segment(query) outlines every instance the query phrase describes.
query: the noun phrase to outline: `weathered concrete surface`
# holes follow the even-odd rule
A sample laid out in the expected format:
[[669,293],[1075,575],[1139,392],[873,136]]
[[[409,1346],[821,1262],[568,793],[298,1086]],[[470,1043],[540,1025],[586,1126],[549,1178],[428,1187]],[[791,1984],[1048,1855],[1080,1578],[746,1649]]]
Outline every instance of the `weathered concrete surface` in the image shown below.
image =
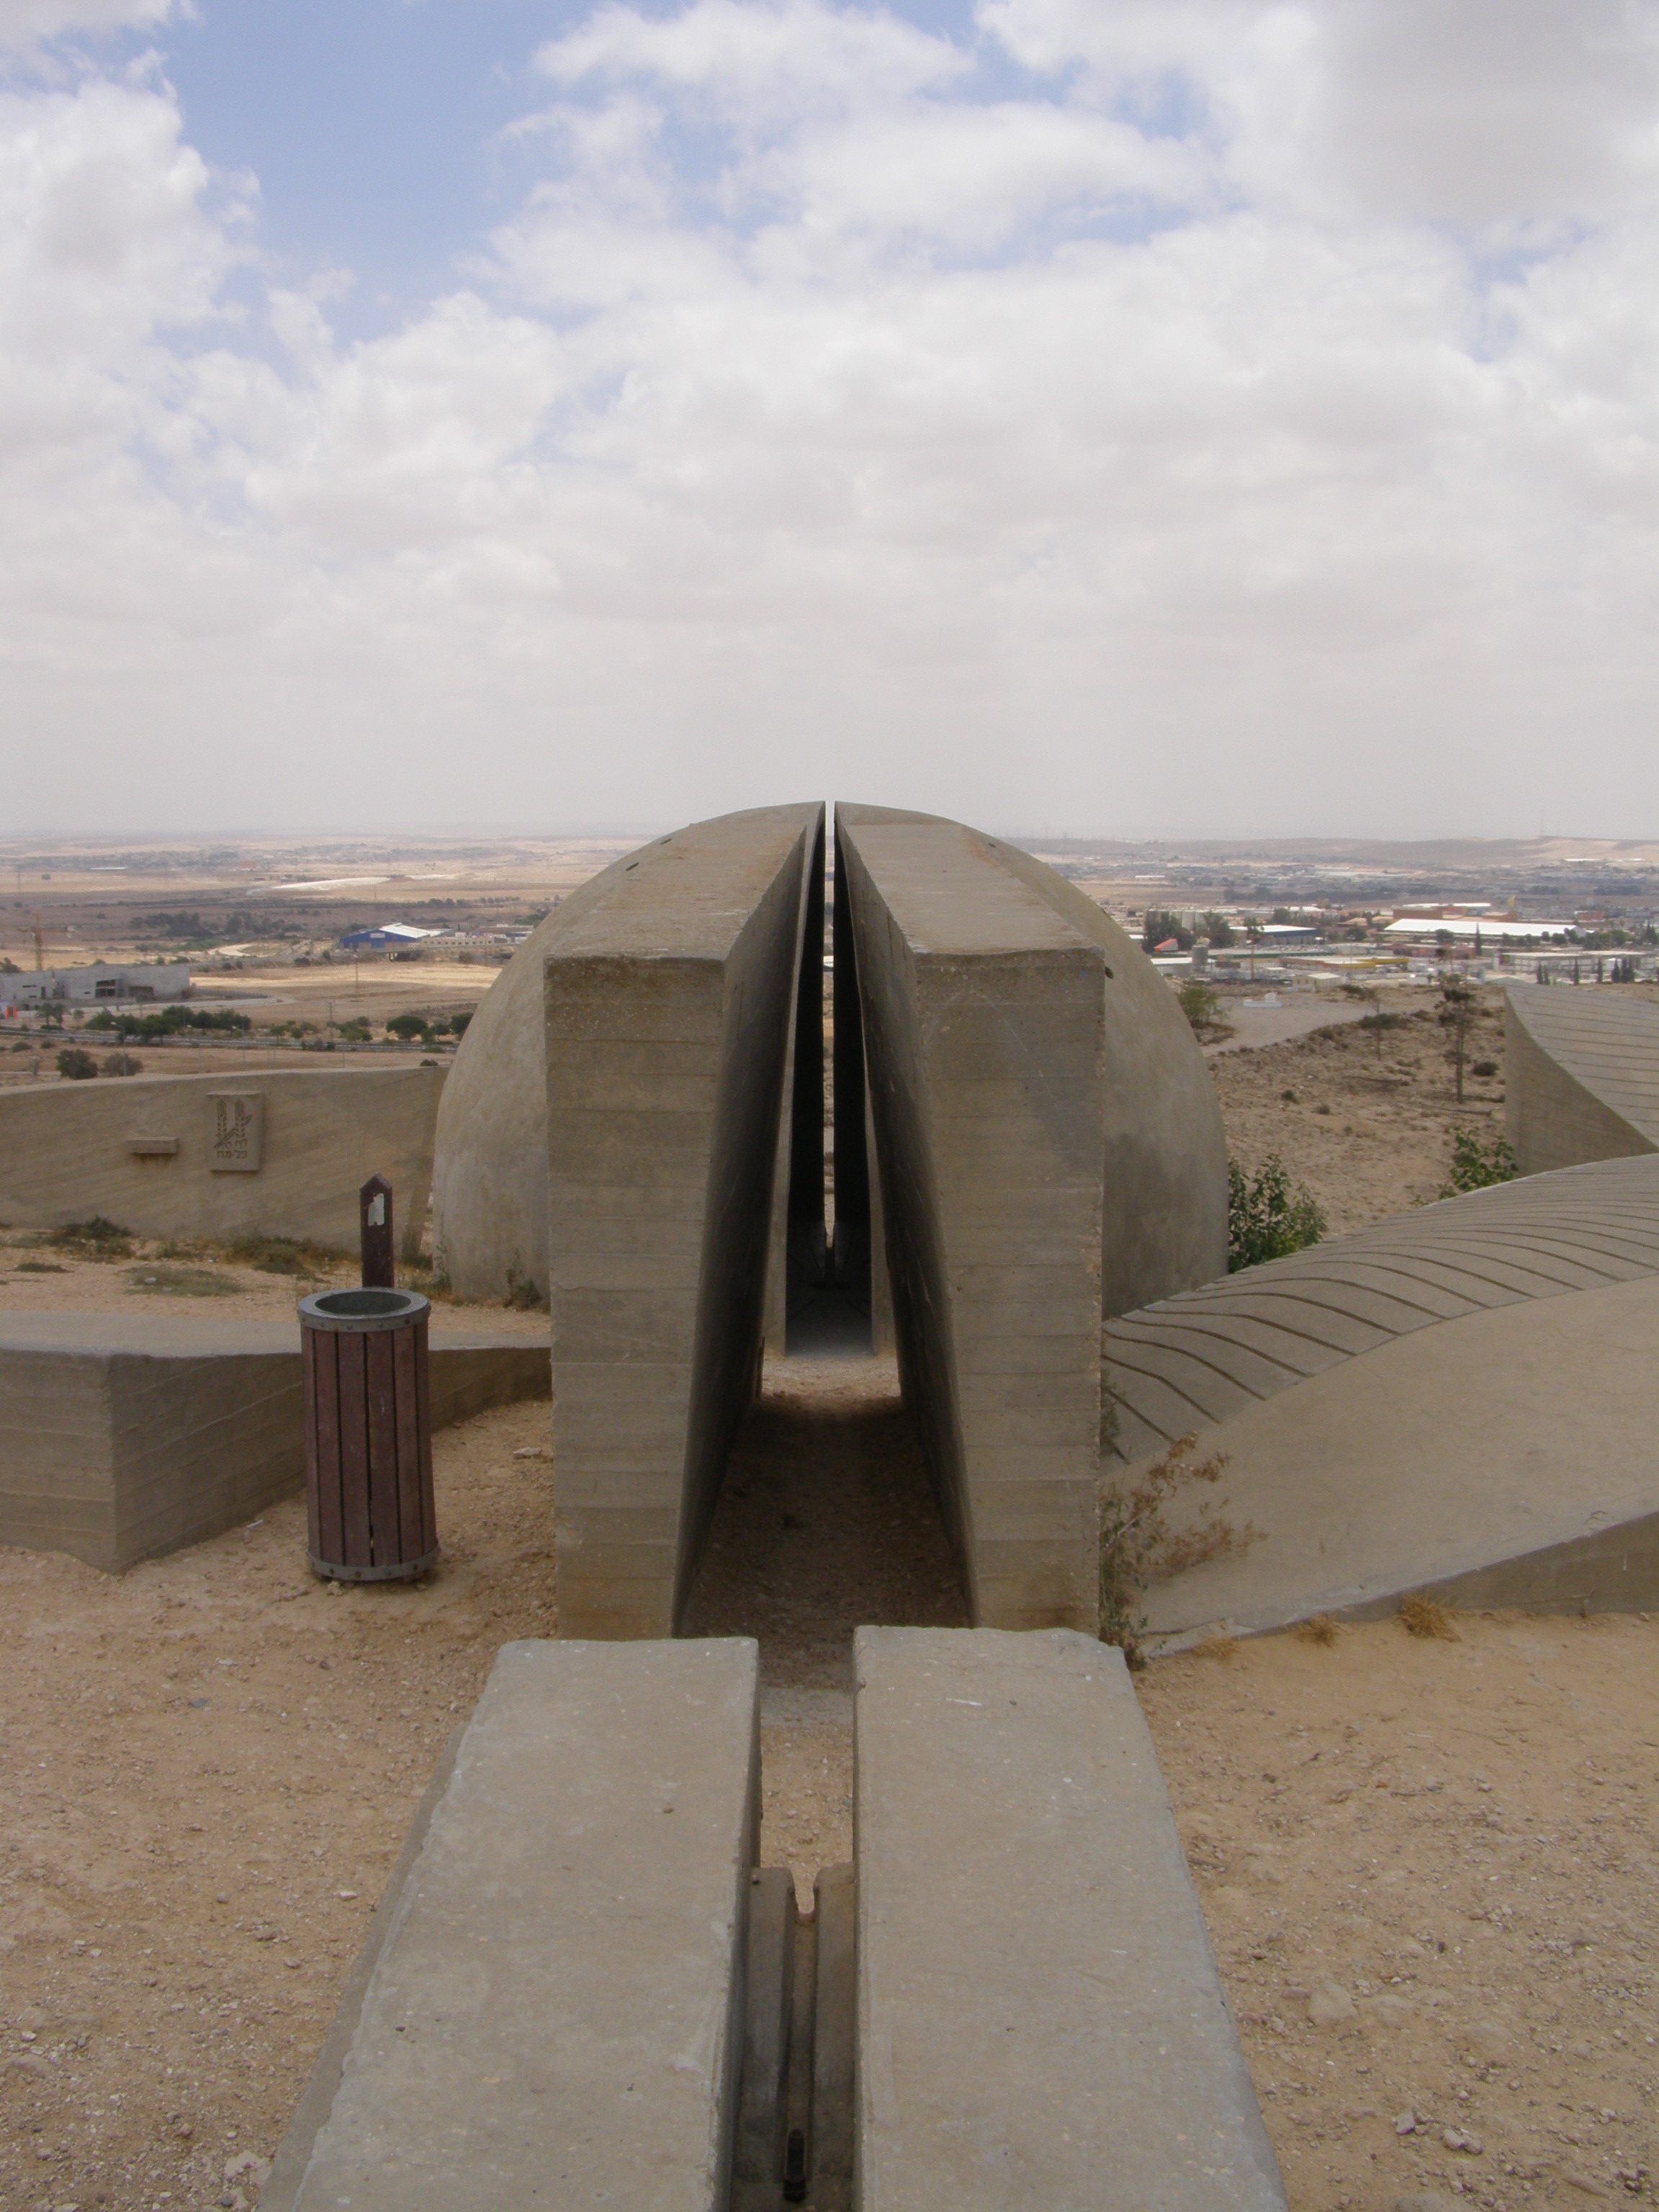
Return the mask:
[[1246,1270],[1114,1322],[1104,1333],[1109,1429],[1118,1461],[1136,1462],[1182,1434],[1227,1420],[1257,1402],[1401,1336],[1485,1309],[1633,1279],[1659,1270],[1659,1162],[1630,1160],[1520,1179],[1388,1219],[1265,1266]]
[[[468,1027],[453,1063],[438,1117],[432,1195],[434,1255],[457,1291],[465,1297],[500,1297],[526,1282],[545,1292],[550,1278],[547,1176],[547,1070],[544,1031],[544,969],[549,957],[599,909],[615,898],[636,896],[641,871],[651,877],[659,861],[683,859],[690,841],[728,836],[727,824],[754,823],[762,817],[750,812],[691,825],[627,855],[562,900],[541,922],[497,976]],[[822,925],[822,855],[802,872],[799,923],[804,939],[814,888]],[[785,1118],[780,1164],[788,1159],[790,1122]],[[778,1206],[787,1207],[786,1177],[779,1188]],[[811,979],[821,993],[821,971],[814,964]],[[809,1141],[805,1125],[794,1142]]]
[[500,971],[470,1023],[452,1066],[437,1119],[432,1197],[434,1257],[458,1293],[467,1297],[503,1297],[517,1285],[530,1284],[544,1294],[549,1284],[544,964],[552,945],[621,886],[641,857],[633,853],[599,874],[555,906]]
[[[305,1462],[297,1323],[75,1313],[0,1316],[0,1543],[68,1553],[110,1572],[234,1527],[303,1484]],[[447,1334],[441,1318],[433,1324],[429,1375],[434,1430],[494,1405],[548,1393],[550,1372],[547,1346],[517,1336]]]
[[[248,1073],[132,1078],[0,1091],[0,1219],[17,1227],[54,1227],[100,1215],[143,1237],[229,1240],[246,1231],[294,1238],[339,1252],[357,1250],[359,1188],[375,1172],[392,1181],[404,1255],[413,1257],[423,1236],[444,1068],[404,1066],[372,1069],[251,1070]],[[229,1093],[262,1100],[263,1142],[257,1171],[216,1170],[210,1158],[215,1097]]]
[[1119,1654],[1078,1633],[861,1629],[856,1634],[856,1812],[859,2016],[857,2146],[861,2212],[1283,2212],[1285,2196],[1218,1978],[1146,1729]]
[[734,1640],[622,1644],[512,1643],[503,1647],[391,1912],[378,1919],[362,1970],[260,2200],[265,2212],[576,2212],[602,2203],[668,2212],[726,2212],[742,2026],[744,1918],[758,1837],[757,1646]]
[[1143,1306],[1225,1273],[1227,1253],[1227,1151],[1218,1101],[1195,1039],[1172,991],[1140,949],[1093,901],[1032,856],[1009,843],[931,816],[845,803],[836,812],[851,826],[907,823],[954,830],[1041,898],[1062,921],[1100,950],[1103,965],[1104,1135],[1101,1265],[1103,1310],[1108,1317]]
[[1153,1588],[1148,1620],[1158,1634],[1187,1637],[1220,1624],[1262,1630],[1322,1612],[1379,1613],[1411,1590],[1434,1589],[1459,1603],[1645,1607],[1659,1601],[1659,1460],[1650,1419],[1652,1346],[1659,1338],[1659,1158],[1607,1162],[1514,1182],[1389,1220],[1118,1320],[1105,1342],[1119,1462],[1135,1473],[1183,1432],[1225,1454],[1226,1517],[1261,1532],[1247,1550]]
[[1203,1437],[1228,1455],[1222,1489],[1234,1524],[1253,1523],[1262,1537],[1241,1555],[1194,1570],[1149,1592],[1148,1625],[1157,1636],[1191,1637],[1218,1626],[1250,1633],[1323,1613],[1362,1617],[1393,1610],[1403,1595],[1422,1591],[1459,1607],[1520,1607],[1536,1611],[1645,1610],[1659,1606],[1659,1445],[1653,1420],[1655,1345],[1659,1345],[1659,1276],[1476,1313],[1388,1344],[1235,1417]]
[[866,822],[857,809],[837,811],[838,873],[850,915],[902,1385],[917,1419],[975,1620],[1009,1627],[1092,1623],[1096,1608],[1103,1032],[1103,963],[1098,950],[959,825],[922,820]]
[[1514,988],[1505,994],[1505,1131],[1523,1175],[1659,1151],[1659,1005],[1619,988]]
[[574,1636],[661,1636],[676,1628],[708,1528],[727,1453],[758,1377],[787,1062],[796,1023],[805,874],[822,833],[821,807],[767,809],[696,825],[641,851],[611,891],[549,944],[545,963],[548,1183],[554,1377],[554,1462],[561,1632]]

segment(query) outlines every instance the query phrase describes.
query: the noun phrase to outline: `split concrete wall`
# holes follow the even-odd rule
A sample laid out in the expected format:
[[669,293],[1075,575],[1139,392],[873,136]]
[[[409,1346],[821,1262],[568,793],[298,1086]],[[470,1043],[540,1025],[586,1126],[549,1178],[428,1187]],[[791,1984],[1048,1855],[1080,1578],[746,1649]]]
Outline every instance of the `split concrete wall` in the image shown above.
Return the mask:
[[548,1218],[554,1376],[554,1458],[562,1632],[573,1636],[654,1637],[676,1628],[708,1526],[729,1447],[758,1381],[769,1252],[775,1245],[775,1187],[787,1146],[782,1094],[796,1020],[807,875],[822,835],[822,808],[807,805],[720,817],[648,846],[547,950],[544,975]]
[[1523,1175],[1659,1151],[1659,1003],[1619,988],[1554,987],[1513,988],[1505,994],[1505,1132]]
[[[452,1066],[438,1116],[432,1196],[434,1257],[458,1293],[467,1297],[502,1297],[523,1284],[545,1293],[550,1283],[546,1048],[544,1033],[544,971],[547,960],[611,900],[638,894],[634,879],[655,855],[684,854],[689,840],[722,836],[722,823],[754,821],[756,815],[739,815],[693,825],[629,854],[562,900],[543,921],[497,976],[468,1027]],[[814,911],[822,927],[822,852],[802,872],[799,933],[804,947]],[[781,1350],[782,1288],[769,1268],[768,1336]],[[822,1000],[815,942],[810,975],[803,967],[802,1021]],[[779,1170],[787,1170],[792,1149],[811,1141],[805,1121],[798,1133],[785,1121]],[[783,1238],[789,1176],[781,1171],[775,1238]],[[789,1085],[797,1040],[791,1036],[785,1084]],[[820,1100],[817,1123],[821,1155],[823,1117]],[[811,1112],[805,1086],[802,1089],[803,1112]]]
[[961,1562],[972,1619],[1006,1627],[1093,1625],[1097,1607],[1102,1179],[1104,1149],[1104,963],[1099,949],[960,824],[837,810],[837,890],[849,917],[902,1383],[923,1438],[943,1514]]
[[1035,2206],[1109,2212],[1283,2212],[1285,2197],[1224,1997],[1149,1736],[1120,1653],[1082,1635],[860,1628],[856,1637],[855,1807],[858,1933],[857,2202],[862,2212],[1027,2212]]
[[[0,1543],[70,1553],[110,1573],[236,1526],[303,1484],[305,1462],[298,1324],[74,1313],[0,1315]],[[441,1318],[434,1326],[429,1373],[434,1430],[495,1405],[548,1394],[550,1369],[546,1346],[519,1337],[446,1333]]]
[[413,1258],[424,1234],[439,1106],[446,1070],[404,1065],[381,1069],[252,1070],[246,1074],[140,1077],[0,1091],[0,1219],[16,1228],[51,1228],[100,1215],[141,1237],[228,1241],[247,1232],[292,1238],[335,1251],[356,1251],[359,1238],[358,1194],[362,1183],[377,1172],[392,1182],[402,1254]]
[[742,2033],[744,1924],[760,1827],[756,1645],[732,1641],[611,1644],[507,1644],[499,1655],[479,1706],[422,1808],[313,2076],[260,2196],[264,2212],[406,2212],[418,2205],[477,2212],[589,2212],[597,2203],[671,2212],[727,2212]]

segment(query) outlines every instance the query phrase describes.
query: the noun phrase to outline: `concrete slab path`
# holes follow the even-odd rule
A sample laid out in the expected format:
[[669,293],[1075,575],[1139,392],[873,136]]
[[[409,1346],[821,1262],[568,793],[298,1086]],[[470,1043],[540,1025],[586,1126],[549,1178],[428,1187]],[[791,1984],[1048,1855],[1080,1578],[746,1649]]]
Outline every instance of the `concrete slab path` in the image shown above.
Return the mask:
[[1149,1736],[1120,1653],[1078,1633],[861,1629],[856,1639],[859,2041],[856,2202],[874,2212],[1283,2212],[1284,2191],[1221,1986]]

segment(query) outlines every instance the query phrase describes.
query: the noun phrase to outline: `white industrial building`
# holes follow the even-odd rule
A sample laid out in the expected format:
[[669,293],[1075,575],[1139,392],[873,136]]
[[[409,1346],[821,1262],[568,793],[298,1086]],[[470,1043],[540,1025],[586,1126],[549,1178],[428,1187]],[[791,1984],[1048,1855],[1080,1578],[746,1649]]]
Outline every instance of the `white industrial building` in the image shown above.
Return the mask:
[[26,1008],[51,1004],[109,1004],[180,1000],[187,995],[191,983],[189,963],[182,962],[149,964],[112,964],[100,962],[69,969],[26,969],[0,974],[0,1003]]

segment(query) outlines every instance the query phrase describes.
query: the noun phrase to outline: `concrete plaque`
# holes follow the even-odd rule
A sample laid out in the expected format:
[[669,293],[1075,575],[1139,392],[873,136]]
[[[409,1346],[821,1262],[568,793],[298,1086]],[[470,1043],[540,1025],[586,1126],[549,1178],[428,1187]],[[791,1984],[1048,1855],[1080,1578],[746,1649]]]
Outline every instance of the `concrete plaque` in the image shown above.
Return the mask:
[[208,1145],[210,1170],[214,1172],[258,1172],[262,1158],[264,1097],[260,1092],[208,1093],[209,1127]]

